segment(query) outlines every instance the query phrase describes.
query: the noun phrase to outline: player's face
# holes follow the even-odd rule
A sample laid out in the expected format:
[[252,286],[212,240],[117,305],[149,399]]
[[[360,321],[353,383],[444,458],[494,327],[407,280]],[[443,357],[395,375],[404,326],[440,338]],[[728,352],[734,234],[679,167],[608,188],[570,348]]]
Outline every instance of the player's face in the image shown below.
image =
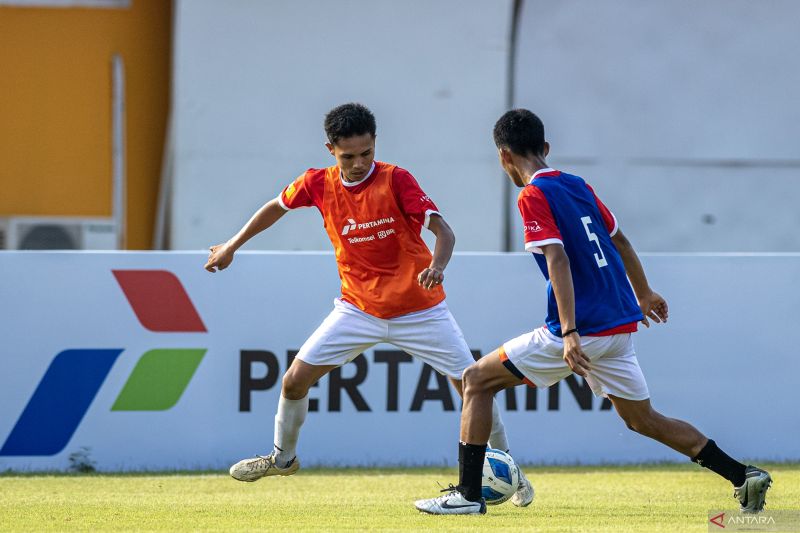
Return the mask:
[[345,180],[353,182],[363,179],[369,171],[374,160],[375,144],[375,138],[367,132],[366,134],[340,139],[334,144],[328,143],[326,145],[330,152],[335,158]]

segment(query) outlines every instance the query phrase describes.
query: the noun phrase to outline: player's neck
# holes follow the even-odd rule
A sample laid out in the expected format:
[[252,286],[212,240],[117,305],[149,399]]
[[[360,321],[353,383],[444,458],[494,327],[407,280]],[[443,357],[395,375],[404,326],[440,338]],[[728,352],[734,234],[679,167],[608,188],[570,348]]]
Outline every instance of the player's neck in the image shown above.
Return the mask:
[[339,173],[343,184],[349,187],[355,186],[360,184],[366,181],[373,173],[375,169],[375,163],[373,162],[370,167],[369,171],[362,177],[357,179],[353,179],[347,176],[339,166]]
[[537,157],[532,159],[524,159],[519,162],[518,168],[520,175],[524,177],[527,183],[537,171],[547,168],[549,168],[544,158],[540,157]]

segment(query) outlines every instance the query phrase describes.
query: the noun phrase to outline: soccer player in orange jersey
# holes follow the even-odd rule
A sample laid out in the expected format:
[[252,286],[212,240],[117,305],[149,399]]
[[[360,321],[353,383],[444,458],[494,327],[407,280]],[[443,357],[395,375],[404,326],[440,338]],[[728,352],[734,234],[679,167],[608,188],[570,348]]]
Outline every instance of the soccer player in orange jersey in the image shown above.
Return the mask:
[[[322,169],[309,169],[286,187],[278,197],[266,203],[230,241],[211,247],[206,269],[213,272],[230,266],[236,250],[252,237],[271,226],[287,212],[299,207],[316,207],[322,215],[325,229],[334,248],[343,295],[335,301],[334,309],[301,348],[282,380],[282,390],[275,419],[274,450],[268,455],[244,460],[232,466],[229,473],[239,481],[254,481],[265,476],[294,474],[300,466],[295,453],[300,430],[308,410],[308,390],[317,380],[334,369],[350,361],[367,348],[381,342],[391,343],[446,375],[461,395],[461,375],[474,361],[462,334],[446,305],[442,281],[456,241],[452,230],[409,172],[396,166],[374,160],[376,127],[373,114],[364,105],[349,103],[331,110],[325,118],[326,145],[337,165]],[[509,448],[496,403],[493,407],[490,447],[505,450]],[[520,470],[520,485],[511,502],[518,506],[529,505],[534,495],[530,484]],[[420,236],[423,225],[437,237],[433,256]]]

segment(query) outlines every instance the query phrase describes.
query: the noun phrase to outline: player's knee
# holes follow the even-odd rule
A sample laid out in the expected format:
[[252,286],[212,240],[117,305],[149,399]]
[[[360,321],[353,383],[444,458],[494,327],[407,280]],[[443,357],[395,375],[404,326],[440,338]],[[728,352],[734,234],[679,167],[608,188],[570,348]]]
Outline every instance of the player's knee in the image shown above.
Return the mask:
[[623,418],[623,419],[628,429],[634,432],[642,434],[643,432],[644,426],[642,422],[639,418],[631,417]]
[[635,413],[623,417],[624,422],[629,429],[635,432],[646,436],[650,436],[654,435],[658,428],[654,417],[650,416],[650,413]]
[[465,394],[469,393],[474,394],[482,392],[486,390],[488,384],[485,378],[485,374],[477,364],[473,364],[465,370],[462,376],[462,384]]
[[285,373],[282,380],[282,396],[287,399],[292,400],[298,400],[304,398],[308,393],[308,386],[300,379],[299,379],[291,369]]
[[628,429],[634,432],[639,433],[641,432],[639,431],[640,425],[634,419],[624,419],[625,424]]
[[476,381],[478,377],[478,372],[476,369],[475,365],[471,365],[463,371],[461,379],[462,387],[466,388],[472,383]]

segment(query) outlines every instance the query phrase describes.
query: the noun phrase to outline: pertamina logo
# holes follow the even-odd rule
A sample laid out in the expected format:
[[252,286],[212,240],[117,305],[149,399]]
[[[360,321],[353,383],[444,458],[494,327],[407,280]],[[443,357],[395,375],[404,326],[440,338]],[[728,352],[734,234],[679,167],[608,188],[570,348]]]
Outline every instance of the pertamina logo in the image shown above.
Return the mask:
[[[348,218],[347,223],[344,227],[340,235],[345,236],[354,230],[367,230],[393,224],[395,220],[392,216],[362,223],[357,223],[354,219]],[[348,237],[347,240],[350,244],[355,244],[373,241],[377,239],[384,239],[391,235],[397,234],[394,228],[387,228],[385,229],[379,229],[377,233],[373,233],[366,235],[363,234],[356,237]]]
[[[0,450],[1,456],[45,456],[59,454],[68,444],[124,348],[83,348],[64,350],[55,356],[5,442]],[[141,325],[149,331],[160,333],[207,333],[206,328],[179,279],[172,272],[161,270],[114,270],[113,274]],[[182,396],[206,352],[204,348],[165,349],[157,347],[142,354],[112,406],[110,411],[164,411],[172,408]]]
[[348,234],[351,230],[355,230],[357,226],[357,224],[355,220],[351,219],[347,219],[348,223],[349,224],[345,225],[341,233],[343,236]]

